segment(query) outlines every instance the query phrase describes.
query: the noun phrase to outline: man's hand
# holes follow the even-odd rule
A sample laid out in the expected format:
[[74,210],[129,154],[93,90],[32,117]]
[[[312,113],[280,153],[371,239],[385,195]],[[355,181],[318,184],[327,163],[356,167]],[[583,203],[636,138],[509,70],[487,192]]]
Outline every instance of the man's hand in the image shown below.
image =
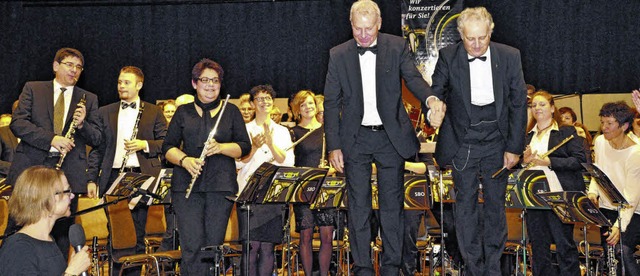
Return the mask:
[[613,226],[612,228],[611,226],[610,232],[604,234],[605,236],[609,236],[608,237],[606,240],[607,244],[612,246],[617,244],[619,242],[620,236],[620,231],[618,227]]
[[97,198],[98,196],[98,192],[97,185],[96,183],[91,181],[87,183],[87,197],[92,198]]
[[518,163],[519,159],[519,155],[517,154],[506,152],[504,154],[504,158],[503,165],[505,168],[510,169]]
[[84,104],[79,104],[77,108],[75,110],[73,115],[73,119],[76,124],[77,129],[81,129],[83,125],[84,121],[84,120],[86,117],[86,108]]
[[344,171],[344,164],[343,155],[340,149],[335,149],[337,150],[332,150],[329,154],[329,160],[331,164],[338,172],[343,173]]
[[438,99],[434,97],[430,97],[427,103],[430,111],[429,118],[429,122],[432,127],[436,128],[440,127],[443,121],[444,117],[446,113],[446,104]]
[[56,135],[51,142],[51,146],[52,146],[58,150],[61,154],[65,154],[72,150],[75,146],[74,141],[70,139],[66,138],[62,136]]
[[147,147],[147,142],[144,140],[137,140],[139,139],[129,140],[125,139],[124,142],[124,149],[128,152],[136,152],[141,150],[145,150]]

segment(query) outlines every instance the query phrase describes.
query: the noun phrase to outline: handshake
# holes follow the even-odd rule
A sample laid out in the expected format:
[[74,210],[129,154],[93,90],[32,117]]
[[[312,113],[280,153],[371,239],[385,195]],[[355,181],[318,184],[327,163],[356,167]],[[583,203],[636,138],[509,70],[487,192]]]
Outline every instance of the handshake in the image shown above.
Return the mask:
[[427,118],[431,126],[435,128],[439,128],[443,121],[446,111],[446,104],[440,100],[436,97],[432,96],[427,99],[427,104],[429,111],[427,114],[428,118]]

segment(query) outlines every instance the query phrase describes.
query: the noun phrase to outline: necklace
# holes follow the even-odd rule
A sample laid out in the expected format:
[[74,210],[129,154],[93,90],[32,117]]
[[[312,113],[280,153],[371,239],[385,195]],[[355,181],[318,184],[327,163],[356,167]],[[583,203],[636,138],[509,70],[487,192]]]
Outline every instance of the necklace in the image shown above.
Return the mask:
[[617,147],[616,143],[613,142],[613,140],[609,140],[609,143],[612,148],[616,150],[621,150],[626,148],[629,146],[624,146],[627,144],[626,141],[627,140],[626,137],[624,137],[619,147],[618,145]]
[[550,124],[542,129],[539,129],[538,127],[537,134],[538,136],[542,135],[545,131],[553,126],[553,123]]

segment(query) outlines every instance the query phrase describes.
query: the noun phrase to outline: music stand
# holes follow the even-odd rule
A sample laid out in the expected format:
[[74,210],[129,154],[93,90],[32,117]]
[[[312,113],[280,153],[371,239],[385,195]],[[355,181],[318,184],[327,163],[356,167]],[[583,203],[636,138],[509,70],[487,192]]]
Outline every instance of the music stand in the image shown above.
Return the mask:
[[[618,190],[607,175],[599,168],[594,164],[582,163],[583,167],[590,173],[592,177],[606,196],[611,200],[612,204],[616,206],[616,210],[618,214],[618,222],[621,228],[621,209],[630,206],[629,202],[625,199],[623,194]],[[624,263],[624,254],[620,254],[621,263]],[[622,250],[622,235],[620,235],[619,243]],[[625,268],[622,264],[622,275],[625,275]]]
[[[120,197],[123,196],[127,197],[133,194],[137,190],[143,190],[155,193],[157,187],[154,176],[146,174],[131,172],[124,173],[121,173],[107,191],[104,195],[116,196]],[[132,210],[142,198],[142,194],[130,199],[128,206]],[[151,205],[153,198],[149,198],[145,203],[147,205]],[[104,198],[99,203],[101,204],[104,202]]]
[[[607,219],[591,201],[583,191],[564,191],[562,192],[544,192],[538,194],[551,208],[563,223],[568,223],[575,224],[576,222],[580,222],[584,223],[583,234],[585,241],[587,240],[587,224],[593,224],[600,227],[605,226],[611,226],[611,223]],[[589,263],[589,243],[585,242],[586,271],[590,272]]]

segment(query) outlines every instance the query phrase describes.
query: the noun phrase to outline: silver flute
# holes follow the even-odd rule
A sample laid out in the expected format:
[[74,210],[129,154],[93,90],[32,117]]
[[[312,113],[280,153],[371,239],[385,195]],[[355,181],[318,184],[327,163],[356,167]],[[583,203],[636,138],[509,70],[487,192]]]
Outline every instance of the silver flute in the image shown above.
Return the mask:
[[[72,119],[72,121],[68,130],[64,137],[68,139],[74,140],[74,135],[77,128],[77,123],[75,119]],[[60,170],[66,156],[66,153],[61,153],[60,159],[59,159],[57,164],[56,165],[56,170]],[[86,94],[83,94],[83,95],[76,107],[76,109],[82,105],[86,105]]]
[[607,260],[608,276],[616,276],[617,274],[617,268],[618,260],[616,259],[615,252],[615,245],[608,245],[607,243]]
[[[213,128],[209,134],[207,140],[205,141],[205,145],[198,159],[201,163],[205,160],[206,156],[206,144],[209,140],[213,139],[217,131],[220,122],[230,97],[230,95],[228,94],[222,107],[219,113],[219,115]],[[199,175],[194,175],[196,176],[192,176],[192,179],[186,191],[186,193],[185,198],[189,198],[196,180],[197,180],[198,176]],[[205,114],[204,109],[203,111],[203,116],[210,116],[210,114]]]
[[[135,140],[137,136],[139,125],[140,120],[144,109],[144,103],[141,102],[134,126],[132,135],[130,140]],[[123,158],[122,165],[119,172],[121,174],[123,173],[127,163],[130,155],[132,152],[128,150],[127,149]]]

